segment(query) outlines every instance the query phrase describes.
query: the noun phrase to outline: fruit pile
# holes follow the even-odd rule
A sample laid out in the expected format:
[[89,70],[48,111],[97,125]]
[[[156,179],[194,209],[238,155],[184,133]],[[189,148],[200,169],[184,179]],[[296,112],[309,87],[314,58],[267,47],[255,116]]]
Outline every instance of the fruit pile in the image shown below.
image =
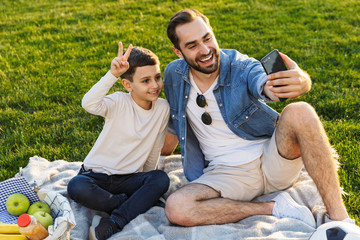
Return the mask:
[[[19,216],[26,213],[35,217],[46,230],[49,226],[53,224],[53,219],[50,214],[51,210],[47,204],[43,202],[36,202],[31,205],[30,206],[30,202],[26,196],[20,193],[14,193],[7,198],[6,203],[6,208],[9,213],[14,216]],[[0,223],[0,240],[5,239],[9,240],[14,239],[21,239],[26,240],[27,238],[19,233],[19,226],[16,224],[10,224]]]

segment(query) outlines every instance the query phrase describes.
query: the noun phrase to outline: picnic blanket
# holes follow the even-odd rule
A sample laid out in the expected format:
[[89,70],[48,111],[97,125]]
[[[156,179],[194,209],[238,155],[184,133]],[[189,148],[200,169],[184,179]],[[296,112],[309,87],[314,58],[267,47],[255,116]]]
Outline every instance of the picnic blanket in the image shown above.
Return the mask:
[[[148,239],[155,240],[159,239],[174,240],[180,239],[184,240],[239,239],[249,239],[254,240],[259,239],[308,239],[315,230],[315,229],[298,220],[286,218],[280,219],[272,216],[260,215],[250,217],[235,223],[220,225],[214,225],[190,227],[182,227],[171,224],[166,217],[162,207],[155,206],[137,217],[124,227],[122,231],[112,236],[110,239],[120,239],[133,240]],[[49,161],[38,156],[30,157],[29,164],[24,168],[20,169],[20,172],[16,175],[25,177],[31,186],[36,186],[43,191],[54,191],[59,193],[69,199],[70,204],[75,217],[76,225],[70,232],[70,240],[88,239],[88,230],[91,224],[92,219],[95,214],[104,214],[79,205],[68,197],[67,190],[67,185],[70,179],[77,174],[82,162],[69,162],[62,160]],[[312,180],[304,169],[297,181],[291,188],[286,190],[292,197],[297,202],[308,207],[313,213],[318,226],[322,224],[326,212],[322,201]],[[159,163],[158,168],[163,170],[168,173],[171,181],[168,192],[163,196],[165,200],[174,190],[187,183],[187,181],[182,171],[180,154],[166,157],[161,157]],[[277,193],[273,193],[258,197],[253,201],[267,201],[273,198]]]

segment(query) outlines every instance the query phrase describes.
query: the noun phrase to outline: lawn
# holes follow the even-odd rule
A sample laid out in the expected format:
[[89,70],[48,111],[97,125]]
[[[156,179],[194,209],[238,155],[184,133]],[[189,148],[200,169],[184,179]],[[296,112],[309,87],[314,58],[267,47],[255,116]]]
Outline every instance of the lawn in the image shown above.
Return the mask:
[[[82,161],[92,146],[102,127],[103,119],[86,113],[80,105],[83,96],[109,69],[111,60],[117,54],[117,43],[121,40],[126,47],[130,43],[151,49],[158,55],[162,63],[162,72],[170,61],[176,59],[166,35],[166,26],[173,13],[184,8],[196,8],[208,16],[221,48],[232,48],[258,59],[275,48],[287,54],[311,75],[314,84],[310,93],[294,101],[306,101],[313,105],[323,122],[332,144],[339,154],[341,166],[339,172],[342,186],[347,194],[344,199],[350,214],[360,224],[360,143],[360,14],[360,5],[357,0],[311,0],[245,1],[215,0],[199,2],[187,0],[162,1],[158,0],[139,1],[133,0],[104,1],[36,0],[3,0],[0,9],[0,181],[10,178],[22,167],[26,166],[30,157],[36,155],[52,160]],[[271,104],[280,112],[287,103]],[[123,90],[120,83],[116,83],[111,91]]]

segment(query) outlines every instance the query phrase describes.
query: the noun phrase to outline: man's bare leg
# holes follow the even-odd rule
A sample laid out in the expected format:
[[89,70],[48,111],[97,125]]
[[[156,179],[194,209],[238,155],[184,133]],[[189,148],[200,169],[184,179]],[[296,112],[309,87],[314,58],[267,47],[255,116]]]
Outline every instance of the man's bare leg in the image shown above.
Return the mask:
[[[295,159],[301,155],[305,166],[309,174],[313,179],[323,199],[325,205],[332,220],[342,220],[348,217],[347,212],[342,199],[340,186],[335,164],[329,142],[320,120],[312,107],[305,103],[295,103],[287,106],[282,113],[276,133],[276,138],[279,154],[288,159]],[[166,205],[165,212],[169,220],[173,223],[185,226],[191,226],[213,224],[221,224],[235,222],[254,215],[271,215],[274,207],[274,202],[264,202],[260,203],[248,202],[242,202],[220,197],[220,193],[209,187],[201,184],[191,183],[181,188],[169,196]]]
[[236,222],[253,215],[271,215],[274,204],[274,202],[264,202],[260,203],[250,202],[242,202],[220,197],[220,193],[205,185],[196,183],[191,183],[184,186],[169,196],[166,203],[165,212],[170,222],[184,226],[193,226],[215,224],[222,224]]
[[349,217],[343,202],[336,165],[333,157],[329,141],[322,124],[314,109],[306,103],[302,102],[288,105],[284,110],[280,117],[276,132],[276,141],[279,153],[283,158],[292,159],[302,156],[304,165],[307,171],[315,183],[327,209],[330,219],[335,220],[343,220]]

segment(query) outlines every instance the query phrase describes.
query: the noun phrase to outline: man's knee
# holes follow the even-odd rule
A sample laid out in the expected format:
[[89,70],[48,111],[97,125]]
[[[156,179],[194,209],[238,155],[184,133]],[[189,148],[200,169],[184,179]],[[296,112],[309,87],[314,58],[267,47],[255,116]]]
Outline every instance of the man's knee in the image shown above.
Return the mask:
[[183,226],[188,226],[186,227],[194,226],[197,224],[195,222],[192,218],[192,211],[194,202],[181,193],[177,191],[170,195],[167,200],[166,203],[165,209],[165,213],[167,217],[171,223]]
[[288,113],[286,114],[299,115],[303,115],[304,113],[315,114],[316,116],[316,113],[313,107],[309,104],[305,102],[295,102],[297,103],[292,103],[286,106],[283,112],[283,114]]
[[286,106],[281,114],[280,121],[288,121],[291,125],[295,125],[294,128],[297,125],[304,126],[308,126],[313,123],[317,123],[319,120],[318,116],[314,108],[309,104],[305,102],[296,102],[298,103],[293,103]]

